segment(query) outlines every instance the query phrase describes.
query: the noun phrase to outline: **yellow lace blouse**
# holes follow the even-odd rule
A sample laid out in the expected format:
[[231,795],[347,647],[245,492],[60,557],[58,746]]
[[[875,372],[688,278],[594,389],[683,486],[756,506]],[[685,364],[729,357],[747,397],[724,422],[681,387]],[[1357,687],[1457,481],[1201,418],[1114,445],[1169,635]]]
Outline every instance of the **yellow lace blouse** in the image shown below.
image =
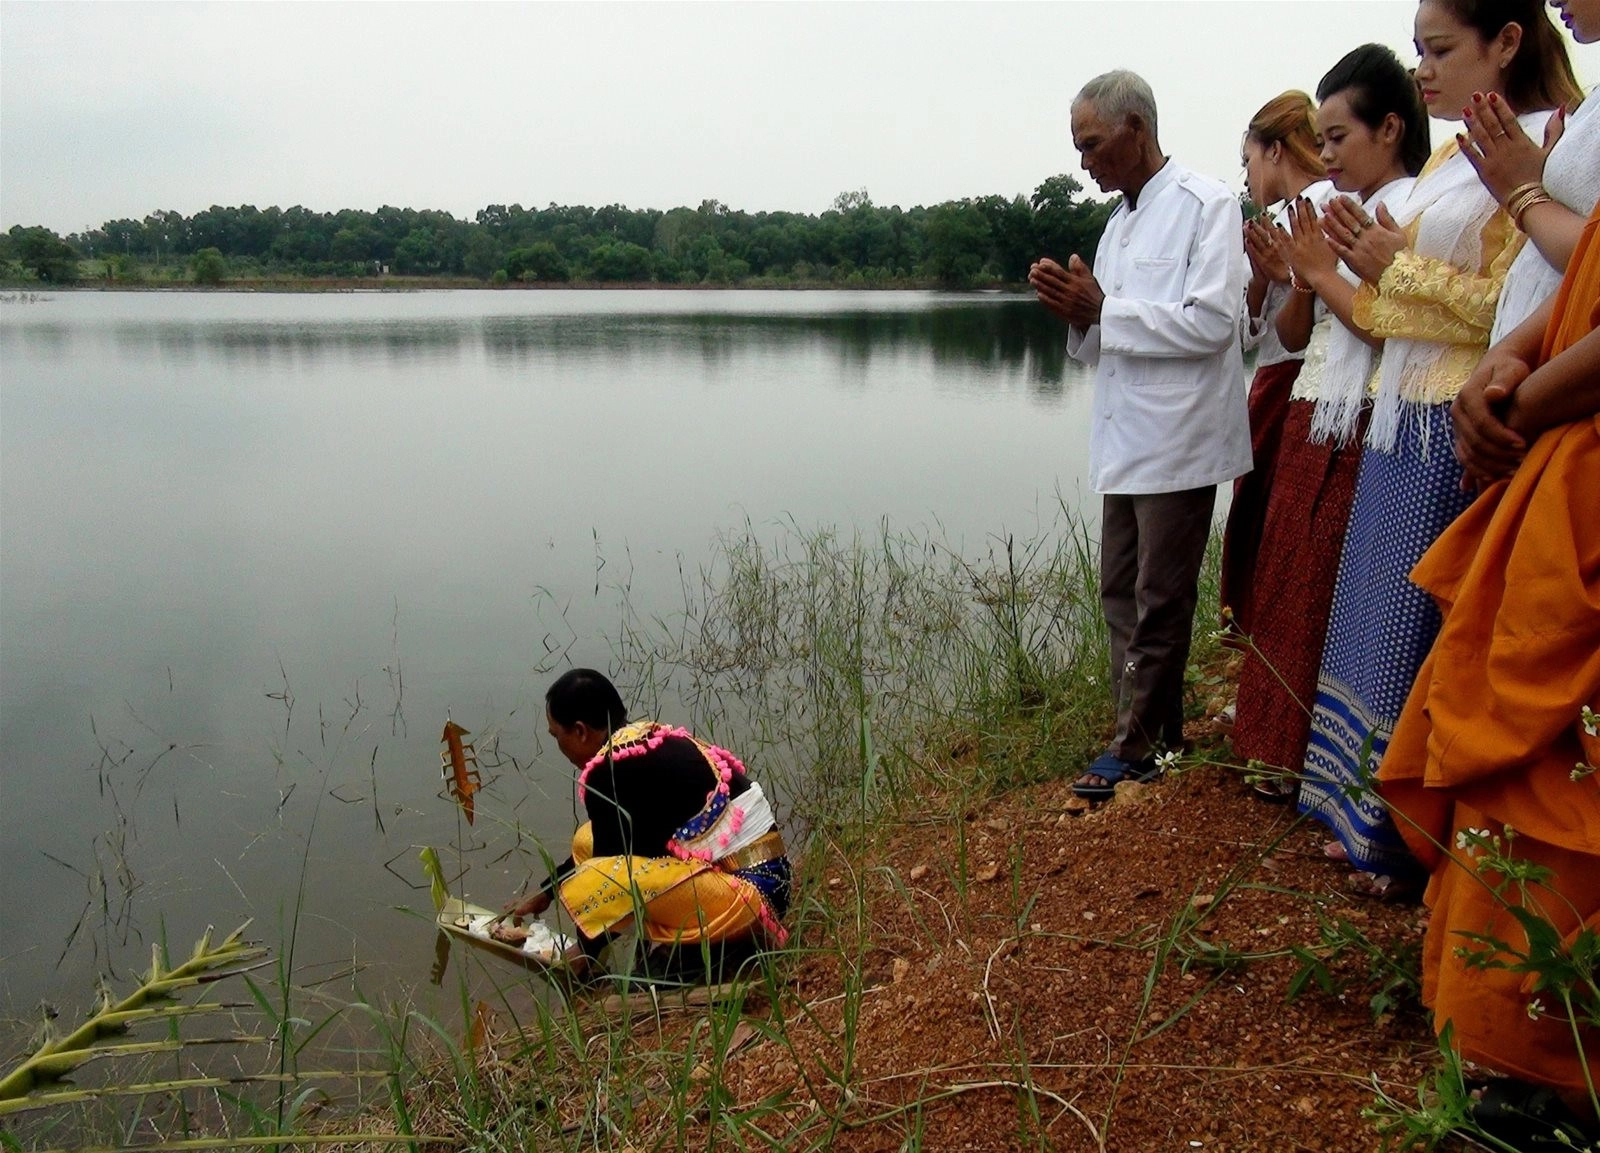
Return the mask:
[[1358,289],[1353,302],[1353,318],[1358,325],[1385,339],[1397,338],[1447,346],[1436,356],[1427,358],[1401,380],[1401,400],[1432,405],[1452,400],[1477,364],[1487,346],[1506,273],[1526,240],[1504,211],[1496,208],[1479,230],[1477,267],[1461,268],[1444,259],[1420,255],[1415,251],[1421,216],[1404,226],[1409,242],[1383,274],[1376,288],[1364,283]]

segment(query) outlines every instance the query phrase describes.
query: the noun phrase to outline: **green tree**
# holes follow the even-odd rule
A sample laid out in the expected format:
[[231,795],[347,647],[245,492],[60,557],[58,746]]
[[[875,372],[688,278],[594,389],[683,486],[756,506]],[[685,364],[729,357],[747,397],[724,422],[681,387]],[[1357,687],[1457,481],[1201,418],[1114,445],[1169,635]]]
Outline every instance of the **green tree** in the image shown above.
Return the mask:
[[51,230],[41,227],[24,228],[14,225],[9,234],[15,256],[26,272],[31,272],[38,280],[55,284],[71,283],[77,279],[78,253],[73,247]]
[[840,192],[834,199],[831,206],[832,210],[844,215],[856,209],[873,207],[872,201],[867,188],[863,187],[859,189]]
[[649,281],[652,276],[652,257],[650,251],[642,246],[625,241],[616,243],[602,243],[591,251],[589,260],[594,280],[612,282],[640,283]]
[[221,251],[215,247],[207,247],[196,253],[191,261],[195,283],[210,285],[222,284],[227,271],[227,262]]
[[505,263],[506,275],[513,280],[523,280],[542,283],[564,283],[570,278],[570,267],[554,244],[548,241],[541,241],[524,248],[515,249],[508,253]]
[[678,207],[662,215],[655,227],[653,239],[653,248],[680,261],[694,241],[709,231],[711,223],[707,218],[685,207]]
[[443,261],[437,236],[433,228],[419,227],[408,232],[396,246],[393,255],[394,272],[404,275],[420,275],[438,272]]
[[800,256],[803,250],[801,243],[790,230],[770,223],[764,223],[755,230],[751,236],[747,250],[747,258],[752,269],[757,275],[780,274],[788,270]]
[[376,254],[382,240],[368,224],[357,224],[352,227],[342,227],[333,234],[330,243],[329,254],[331,259],[342,262],[364,262],[378,259]]
[[1082,186],[1076,178],[1062,174],[1048,178],[1039,185],[1030,200],[1034,215],[1035,257],[1048,256],[1064,264],[1069,256],[1075,254],[1092,263],[1099,238],[1116,202],[1078,201]]
[[939,205],[930,210],[926,229],[927,251],[924,265],[928,274],[949,288],[967,288],[976,283],[982,274],[991,240],[990,226],[981,208],[970,201],[954,201]]
[[463,267],[468,274],[480,279],[489,279],[502,265],[500,245],[488,231],[480,227],[472,229],[465,242],[463,252]]

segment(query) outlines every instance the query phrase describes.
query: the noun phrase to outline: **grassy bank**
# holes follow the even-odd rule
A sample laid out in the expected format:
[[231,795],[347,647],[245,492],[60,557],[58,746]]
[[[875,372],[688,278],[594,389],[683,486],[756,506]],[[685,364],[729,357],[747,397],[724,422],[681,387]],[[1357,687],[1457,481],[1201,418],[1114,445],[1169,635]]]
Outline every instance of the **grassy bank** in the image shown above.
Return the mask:
[[[645,714],[667,699],[683,702],[694,730],[736,749],[783,805],[800,875],[790,948],[759,958],[740,986],[707,1003],[618,976],[569,1002],[493,961],[458,960],[447,977],[460,1010],[445,1022],[402,1005],[344,1005],[312,1013],[282,975],[277,993],[257,999],[285,1055],[335,1016],[367,1026],[354,1056],[370,1106],[356,1121],[311,1116],[317,1082],[296,1080],[267,1103],[227,1111],[234,1133],[311,1135],[338,1148],[377,1148],[381,1135],[417,1134],[413,1148],[502,1150],[785,1149],[1339,1150],[1446,1147],[1465,1110],[1460,1067],[1442,1063],[1416,999],[1419,910],[1352,899],[1303,819],[1249,799],[1208,712],[1230,694],[1231,659],[1214,640],[1216,548],[1207,568],[1189,678],[1192,752],[1163,783],[1124,790],[1112,804],[1085,816],[1066,786],[1106,739],[1111,722],[1093,540],[1086,527],[1066,520],[1028,540],[996,539],[979,555],[960,555],[930,535],[741,530],[725,537],[713,564],[684,578],[682,608],[662,618],[621,613],[614,663],[634,676],[623,692]],[[530,845],[520,866],[540,873],[539,853]]]
[[[663,1007],[631,990],[621,1006],[591,998],[560,1013],[490,966],[462,985],[463,1017],[477,1023],[411,1086],[411,1123],[477,1149],[932,1149],[1373,1148],[1380,1138],[1362,1111],[1381,1091],[1399,1096],[1423,1076],[1433,1051],[1403,960],[1416,954],[1415,915],[1357,909],[1342,898],[1311,834],[1288,813],[1250,811],[1236,772],[1201,766],[1226,751],[1203,717],[1228,692],[1226,660],[1214,640],[1215,556],[1208,565],[1190,680],[1198,750],[1192,772],[1089,817],[1075,817],[1065,785],[1104,743],[1111,720],[1093,542],[1086,527],[1065,521],[1027,541],[994,540],[981,555],[958,555],[930,536],[741,531],[726,537],[716,563],[686,579],[682,609],[665,619],[622,619],[615,663],[639,676],[624,694],[645,706],[668,697],[687,703],[695,730],[730,743],[788,802],[803,875],[791,947],[759,964],[737,996],[709,1007]],[[1299,1021],[1300,1042],[1263,1040],[1284,1019]],[[1385,994],[1378,1025],[1368,999]]]

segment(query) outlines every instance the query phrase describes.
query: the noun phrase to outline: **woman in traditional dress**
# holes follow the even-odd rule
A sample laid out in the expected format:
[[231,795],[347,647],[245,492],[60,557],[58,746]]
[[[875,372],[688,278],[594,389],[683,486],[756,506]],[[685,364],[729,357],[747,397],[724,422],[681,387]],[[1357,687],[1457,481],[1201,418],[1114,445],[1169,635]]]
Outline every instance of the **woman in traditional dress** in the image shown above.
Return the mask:
[[[592,669],[574,669],[557,680],[546,693],[547,727],[565,758],[579,769],[578,792],[589,819],[573,837],[572,853],[531,896],[506,908],[514,917],[543,913],[558,895],[592,956],[612,934],[636,926],[645,943],[670,958],[714,946],[720,962],[734,961],[761,943],[781,943],[786,935],[779,922],[788,905],[792,870],[768,800],[732,753],[694,738],[688,731],[648,721],[628,723],[620,695],[608,679]],[[514,940],[520,930],[510,927],[496,934]]]
[[[1485,351],[1503,278],[1527,238],[1481,180],[1461,145],[1453,139],[1433,154],[1397,218],[1380,206],[1374,217],[1346,201],[1332,201],[1322,223],[1336,253],[1364,282],[1353,298],[1352,319],[1385,342],[1349,526],[1342,551],[1299,797],[1299,806],[1332,827],[1344,856],[1361,870],[1351,883],[1377,896],[1404,890],[1418,869],[1371,785],[1412,682],[1438,630],[1438,609],[1407,578],[1417,559],[1466,506],[1461,467],[1449,450],[1450,403]],[[1537,0],[1421,0],[1416,15],[1417,82],[1432,116],[1470,120],[1474,96],[1505,103],[1528,135],[1539,138],[1552,111],[1581,98],[1562,40]]]
[[[1271,246],[1259,243],[1260,229],[1247,228],[1245,239],[1252,272],[1245,301],[1244,349],[1257,349],[1257,366],[1248,399],[1253,461],[1251,471],[1236,479],[1223,544],[1221,595],[1227,631],[1247,636],[1252,632],[1255,568],[1290,392],[1304,360],[1304,345],[1291,352],[1278,337],[1275,320],[1290,295],[1289,270]],[[1290,207],[1302,196],[1320,209],[1335,189],[1325,176],[1318,145],[1313,102],[1305,92],[1288,91],[1264,105],[1251,120],[1240,150],[1250,200],[1268,210],[1271,222],[1284,227]]]
[[[1306,350],[1306,365],[1293,383],[1275,480],[1268,501],[1257,572],[1254,618],[1240,679],[1233,745],[1238,756],[1271,767],[1256,788],[1265,799],[1290,801],[1298,790],[1297,770],[1303,762],[1318,668],[1359,460],[1366,385],[1376,358],[1375,341],[1350,318],[1357,277],[1339,262],[1317,223],[1319,205],[1297,202],[1273,230],[1252,230],[1251,249],[1270,248],[1291,267],[1294,283],[1275,321],[1285,347]],[[1430,152],[1427,116],[1409,73],[1390,49],[1371,43],[1349,52],[1320,81],[1316,117],[1323,161],[1337,191],[1352,197],[1369,214],[1383,204],[1397,211]]]

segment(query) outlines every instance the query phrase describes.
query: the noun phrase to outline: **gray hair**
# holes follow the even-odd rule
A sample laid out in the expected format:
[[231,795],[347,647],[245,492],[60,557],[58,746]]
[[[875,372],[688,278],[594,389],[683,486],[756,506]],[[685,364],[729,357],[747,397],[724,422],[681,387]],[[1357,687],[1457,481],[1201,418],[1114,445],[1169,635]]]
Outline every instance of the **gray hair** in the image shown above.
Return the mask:
[[1130,70],[1115,70],[1095,77],[1085,84],[1074,99],[1073,105],[1089,103],[1102,118],[1109,121],[1122,121],[1131,115],[1137,115],[1145,121],[1153,139],[1158,138],[1157,111],[1154,95],[1148,83],[1140,76]]

